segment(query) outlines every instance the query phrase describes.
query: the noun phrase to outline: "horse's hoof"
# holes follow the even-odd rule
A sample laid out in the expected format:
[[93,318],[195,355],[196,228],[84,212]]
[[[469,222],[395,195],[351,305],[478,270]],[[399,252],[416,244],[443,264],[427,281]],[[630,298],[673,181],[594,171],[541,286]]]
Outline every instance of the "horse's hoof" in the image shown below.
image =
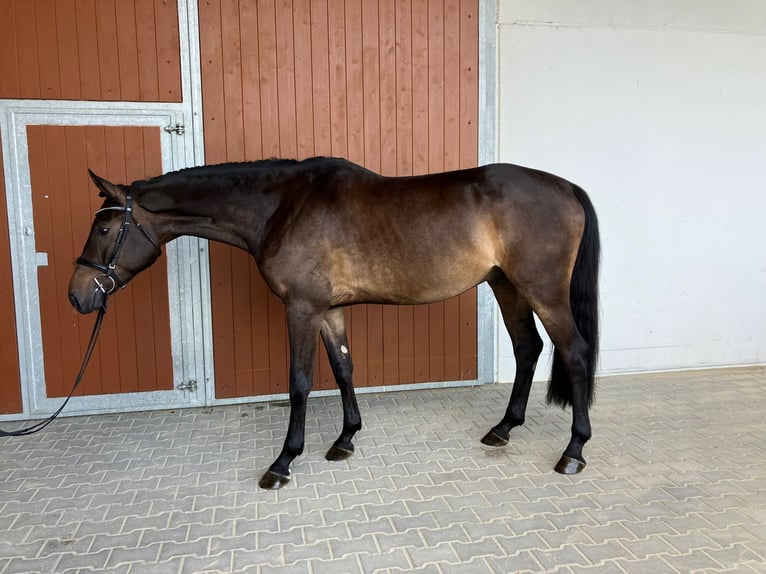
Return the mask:
[[563,455],[555,468],[555,471],[561,474],[570,475],[579,473],[586,467],[586,461],[564,455]]
[[326,459],[329,461],[342,461],[347,459],[352,456],[353,450],[344,449],[337,446],[333,444],[326,454]]
[[508,444],[509,440],[508,438],[504,438],[500,436],[493,431],[489,431],[481,440],[482,443],[489,446],[498,447],[504,446]]
[[278,474],[270,470],[269,469],[262,477],[259,482],[259,486],[264,489],[271,490],[276,490],[281,488],[289,482],[290,478],[291,477]]

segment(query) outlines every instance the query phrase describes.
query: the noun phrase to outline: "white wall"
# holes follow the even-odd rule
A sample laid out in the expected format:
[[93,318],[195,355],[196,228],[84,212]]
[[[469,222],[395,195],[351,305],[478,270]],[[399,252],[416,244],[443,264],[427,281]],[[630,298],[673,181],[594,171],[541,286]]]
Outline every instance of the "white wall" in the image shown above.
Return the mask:
[[[537,167],[564,176],[588,190],[600,217],[603,246],[601,374],[766,363],[766,3],[759,0],[723,2],[687,0],[619,1],[499,0],[497,128],[498,160]],[[509,338],[498,325],[497,374],[499,381],[513,380],[514,364]],[[549,367],[541,360],[538,378],[547,377]]]

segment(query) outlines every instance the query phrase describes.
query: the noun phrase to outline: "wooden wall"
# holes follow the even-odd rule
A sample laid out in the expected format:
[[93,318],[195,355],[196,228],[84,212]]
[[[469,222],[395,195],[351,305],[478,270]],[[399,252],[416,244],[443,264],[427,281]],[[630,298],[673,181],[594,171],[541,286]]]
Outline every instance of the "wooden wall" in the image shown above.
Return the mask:
[[2,146],[0,146],[0,270],[9,270],[0,274],[0,414],[15,413],[21,412],[21,394],[19,370],[19,362],[12,276],[10,272],[11,266],[11,261],[8,220],[6,216],[7,208],[3,170]]
[[135,101],[181,101],[178,13],[177,0],[0,0],[0,98]]
[[[208,0],[199,4],[206,163],[278,157],[342,156],[386,175],[424,174],[471,166],[477,163],[478,73],[478,0]],[[394,308],[372,305],[347,311],[357,386],[373,386],[476,378],[476,294],[472,292],[447,302],[431,306]],[[217,397],[287,392],[286,334],[283,309],[266,288],[247,254],[222,245],[211,246]],[[314,387],[327,388],[333,386],[328,365],[322,360]]]

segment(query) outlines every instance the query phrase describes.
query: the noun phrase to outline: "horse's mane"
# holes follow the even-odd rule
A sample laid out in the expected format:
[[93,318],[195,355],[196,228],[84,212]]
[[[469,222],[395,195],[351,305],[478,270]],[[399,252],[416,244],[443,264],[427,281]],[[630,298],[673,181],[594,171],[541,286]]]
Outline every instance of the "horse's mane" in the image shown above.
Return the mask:
[[342,158],[330,157],[313,157],[302,160],[275,158],[252,161],[224,163],[191,167],[163,174],[149,179],[135,181],[129,185],[136,190],[161,186],[173,186],[201,178],[213,178],[237,176],[241,177],[254,176],[265,176],[286,171],[300,171],[309,170],[319,173],[331,170],[345,169],[355,171],[367,171],[366,169]]

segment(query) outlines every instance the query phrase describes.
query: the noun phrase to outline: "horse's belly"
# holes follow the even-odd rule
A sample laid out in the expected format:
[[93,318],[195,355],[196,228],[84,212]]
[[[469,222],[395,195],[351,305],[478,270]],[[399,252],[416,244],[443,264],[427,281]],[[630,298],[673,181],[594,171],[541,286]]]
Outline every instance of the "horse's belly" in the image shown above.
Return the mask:
[[414,266],[399,269],[383,268],[370,268],[367,273],[355,275],[353,279],[338,282],[333,289],[333,301],[334,305],[361,303],[405,304],[425,304],[441,301],[458,295],[484,281],[491,268],[487,266],[441,268],[437,270]]

